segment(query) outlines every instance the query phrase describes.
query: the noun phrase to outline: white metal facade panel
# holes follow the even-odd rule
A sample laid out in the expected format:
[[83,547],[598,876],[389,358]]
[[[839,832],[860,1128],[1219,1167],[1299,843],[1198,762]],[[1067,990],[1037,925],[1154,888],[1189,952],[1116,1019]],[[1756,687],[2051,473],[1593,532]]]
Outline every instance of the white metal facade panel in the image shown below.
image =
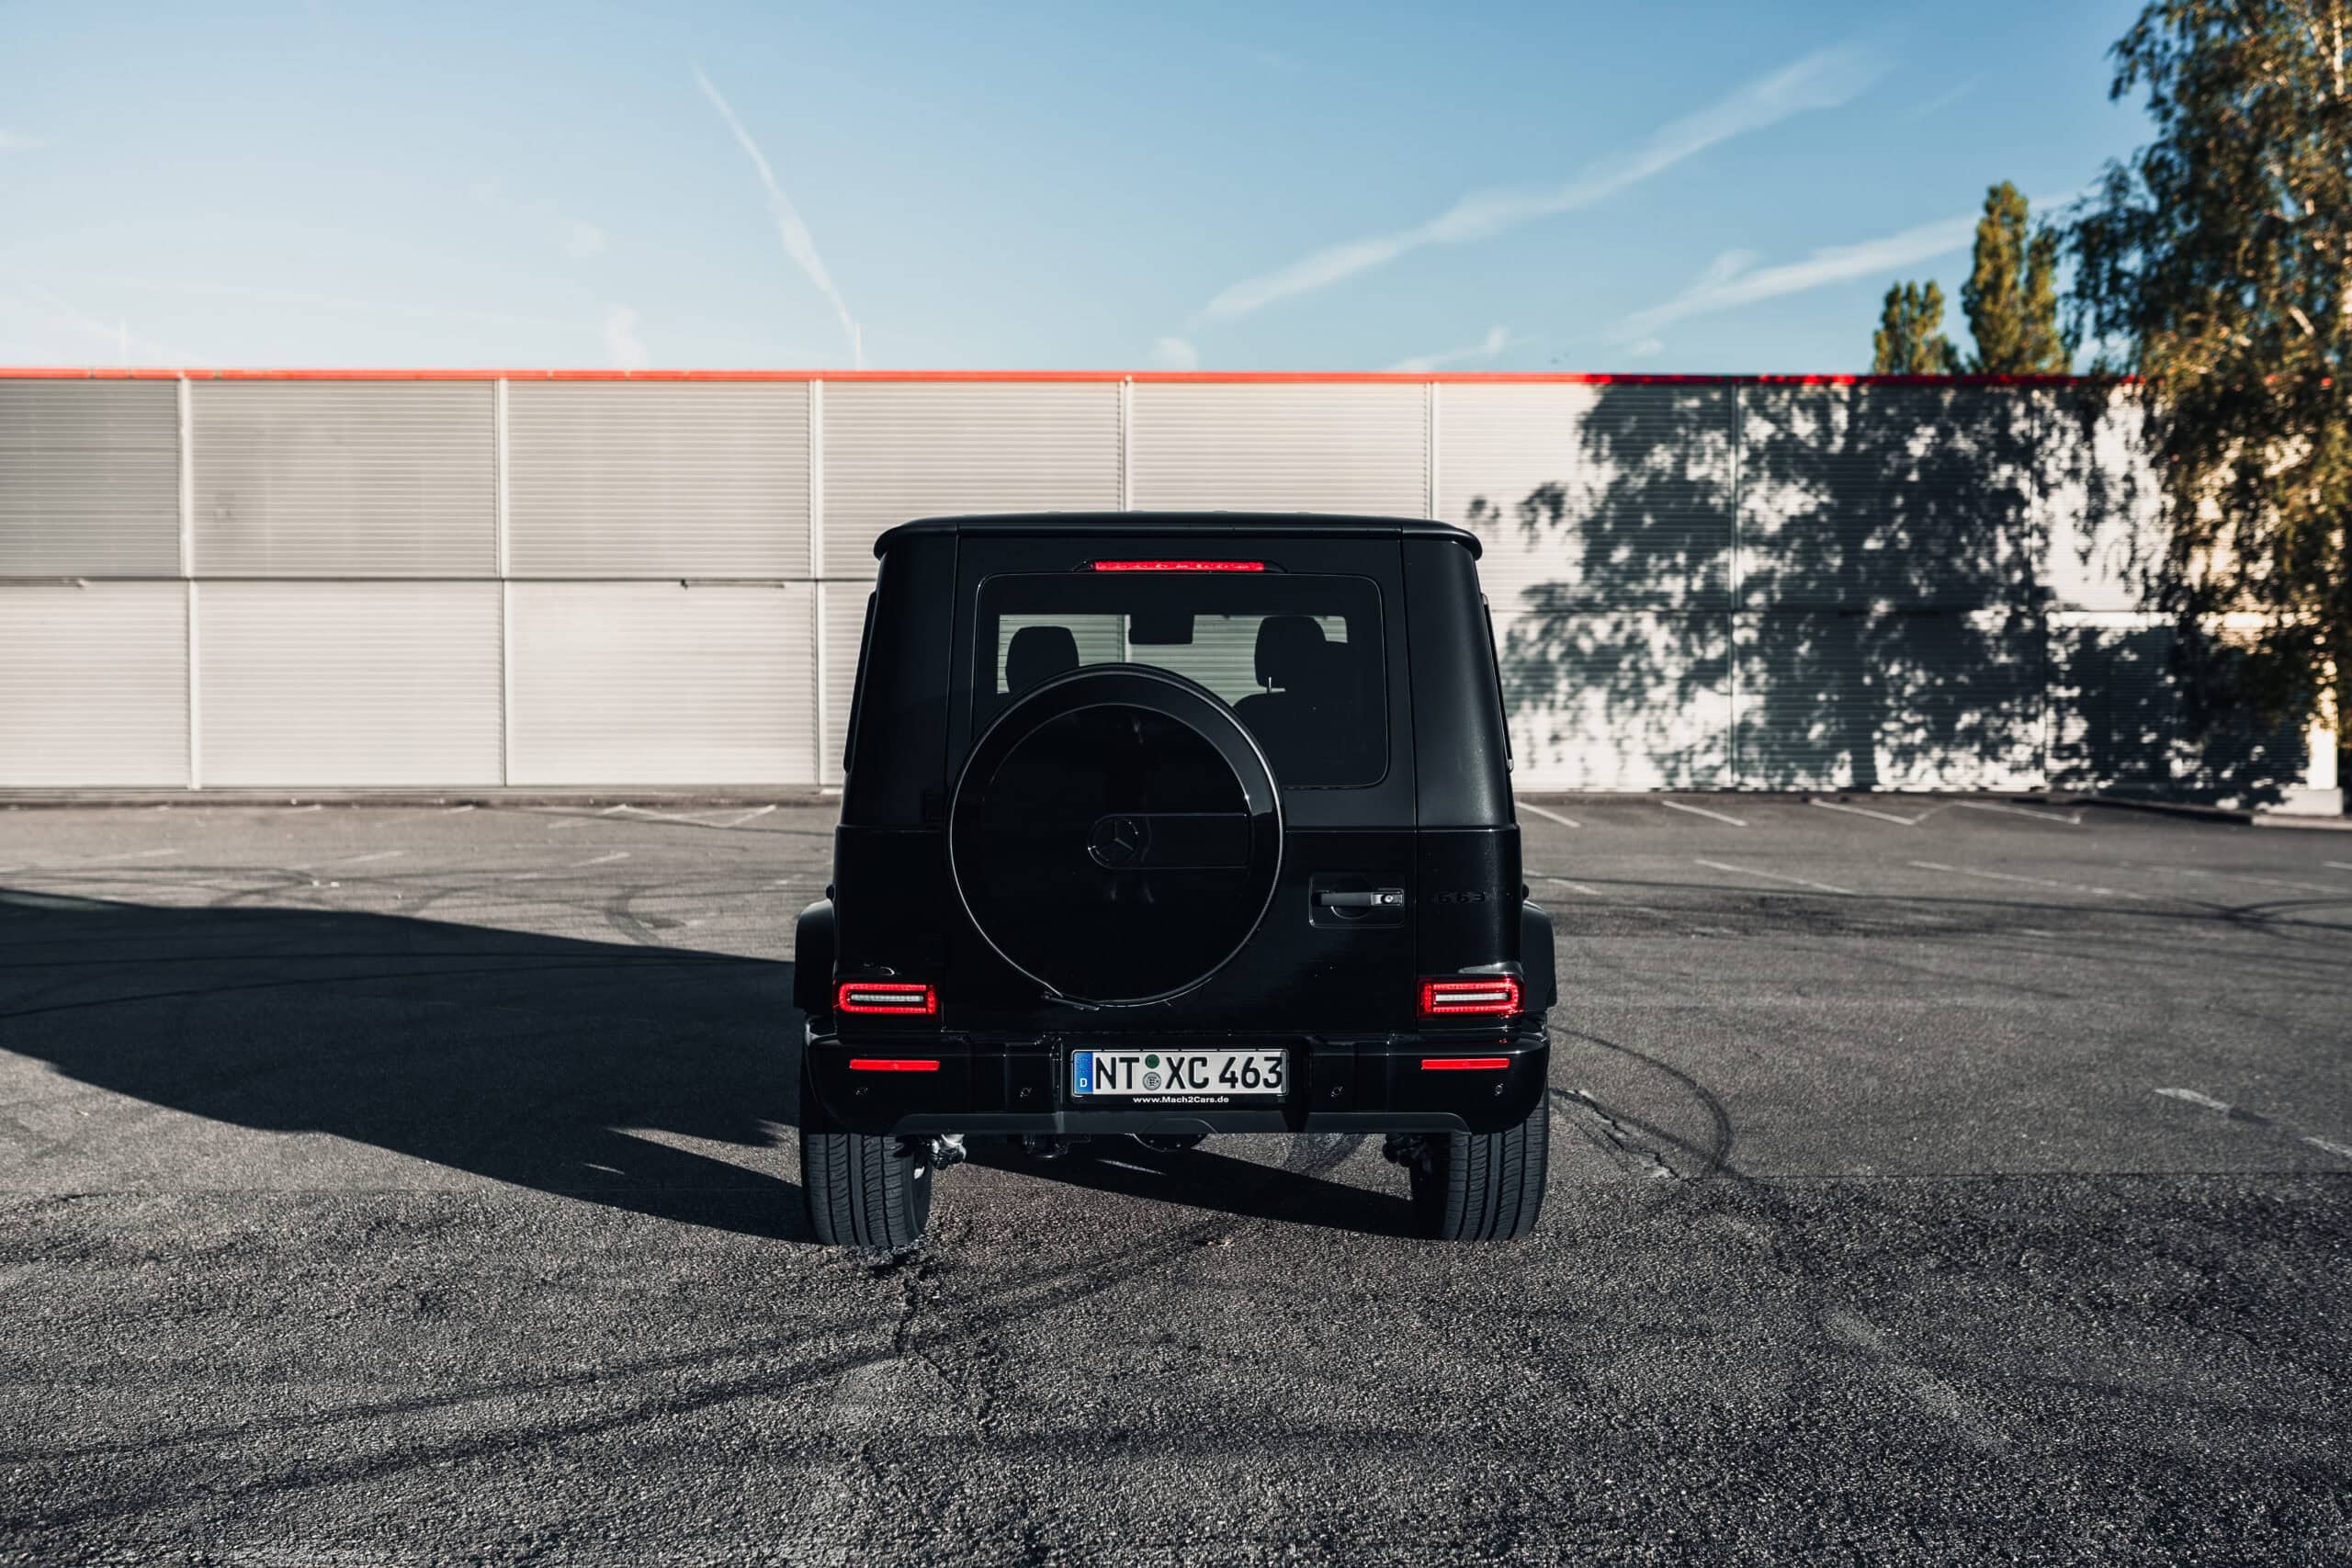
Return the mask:
[[0,380],[0,576],[172,576],[179,571],[177,389],[173,381]]
[[1734,500],[1733,394],[1729,386],[1605,384],[1447,384],[1437,387],[1440,516],[1478,534],[1485,547],[1480,577],[1495,604],[1520,605],[1533,598],[1592,608],[1729,609]]
[[1120,389],[1118,382],[910,383],[836,381],[823,387],[822,465],[824,571],[828,577],[872,577],[877,569],[872,544],[883,531],[901,522],[930,515],[1039,511],[1116,511],[1120,505]]
[[1783,611],[1736,616],[1737,773],[1741,785],[1766,788],[2026,788],[2042,783],[2044,629],[2040,618],[1999,612],[1897,612]]
[[2126,393],[2097,396],[2086,389],[2060,389],[2037,394],[2043,416],[2041,503],[2048,542],[2045,575],[2052,604],[2057,608],[2127,612],[2142,608],[2166,543],[2156,473],[2143,444],[2143,412]]
[[2029,395],[1997,389],[1810,386],[1744,388],[1740,430],[1740,589],[1745,608],[1891,604],[1962,608],[2031,603],[2038,557],[2038,408]]
[[509,570],[517,577],[803,579],[808,566],[808,390],[806,383],[516,382],[508,386]]
[[95,582],[81,586],[0,585],[0,788],[175,787],[187,784],[186,588],[178,582]]
[[196,381],[191,388],[196,567],[203,576],[403,578],[494,576],[496,570],[495,387],[489,382]]
[[500,592],[497,583],[396,582],[332,583],[228,581],[198,585],[199,764],[204,785],[354,787],[487,785],[500,783],[501,730]]
[[1625,790],[1727,785],[1731,728],[1729,615],[1722,613],[1526,613],[1496,610],[1495,632],[1512,740],[1514,788]]
[[694,784],[806,785],[815,782],[810,627],[812,591],[808,583],[772,585],[644,583],[516,583],[512,592],[513,714],[509,754],[510,783],[548,786]]
[[1245,384],[1139,382],[1132,388],[1132,503],[1136,510],[1260,510],[1414,517],[1425,516],[1428,501],[1427,393],[1417,384]]

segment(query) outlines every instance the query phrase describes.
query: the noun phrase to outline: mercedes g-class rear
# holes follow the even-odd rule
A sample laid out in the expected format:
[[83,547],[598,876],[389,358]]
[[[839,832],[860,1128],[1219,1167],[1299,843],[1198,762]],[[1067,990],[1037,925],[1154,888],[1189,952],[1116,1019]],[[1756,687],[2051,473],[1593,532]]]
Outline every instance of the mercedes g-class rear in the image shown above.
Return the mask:
[[1501,693],[1469,534],[1429,522],[1278,516],[1119,514],[923,521],[886,533],[859,660],[832,886],[797,931],[795,998],[807,1018],[802,1094],[805,1189],[820,1238],[894,1248],[920,1241],[934,1175],[969,1135],[1013,1135],[1035,1145],[1125,1133],[1164,1142],[1226,1133],[1378,1132],[1409,1175],[1417,1210],[1433,1235],[1524,1235],[1541,1204],[1546,1126],[1544,1010],[1554,1001],[1551,926],[1521,885]]

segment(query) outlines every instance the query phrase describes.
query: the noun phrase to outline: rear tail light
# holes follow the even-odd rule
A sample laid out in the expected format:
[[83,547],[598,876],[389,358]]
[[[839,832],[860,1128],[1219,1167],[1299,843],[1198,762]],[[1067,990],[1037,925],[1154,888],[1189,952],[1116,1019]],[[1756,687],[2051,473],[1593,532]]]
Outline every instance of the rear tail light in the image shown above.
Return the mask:
[[1509,975],[1471,979],[1424,979],[1420,986],[1419,1013],[1426,1017],[1507,1015],[1521,1011],[1521,989],[1519,979]]
[[1424,1057],[1420,1064],[1422,1070],[1507,1070],[1511,1065],[1511,1059],[1504,1056]]
[[931,1058],[862,1058],[853,1057],[848,1064],[852,1071],[908,1072],[928,1073],[940,1071],[940,1061]]
[[934,988],[925,982],[852,981],[841,983],[837,988],[836,1008],[842,1013],[932,1016],[938,1012],[938,998]]
[[1148,560],[1097,560],[1091,563],[1091,570],[1098,571],[1198,571],[1260,572],[1266,569],[1261,561],[1197,559],[1151,559]]

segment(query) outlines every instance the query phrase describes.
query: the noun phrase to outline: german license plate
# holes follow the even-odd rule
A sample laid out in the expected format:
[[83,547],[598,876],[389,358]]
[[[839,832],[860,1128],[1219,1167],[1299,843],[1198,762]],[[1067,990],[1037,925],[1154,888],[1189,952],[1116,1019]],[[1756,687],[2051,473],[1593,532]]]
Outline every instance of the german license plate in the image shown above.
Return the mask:
[[1282,1051],[1182,1051],[1179,1052],[1077,1050],[1072,1055],[1072,1092],[1078,1098],[1114,1098],[1140,1104],[1172,1102],[1212,1104],[1281,1099],[1286,1087],[1286,1057]]

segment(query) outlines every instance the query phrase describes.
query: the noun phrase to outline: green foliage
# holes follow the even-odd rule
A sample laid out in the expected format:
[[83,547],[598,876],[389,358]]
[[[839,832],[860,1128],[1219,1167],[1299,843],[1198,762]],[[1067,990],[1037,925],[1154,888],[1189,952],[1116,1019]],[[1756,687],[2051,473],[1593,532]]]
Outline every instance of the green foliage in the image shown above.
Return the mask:
[[1942,333],[1943,299],[1938,285],[1931,280],[1924,285],[1903,283],[1891,287],[1884,299],[1881,325],[1873,336],[1873,374],[1951,375],[1960,368],[1959,355]]
[[2061,238],[2046,226],[2037,231],[2030,228],[2027,199],[2007,181],[1990,188],[1974,237],[1972,274],[1962,288],[1962,301],[1977,350],[1970,369],[1987,374],[2063,374],[2070,368],[2071,355],[2061,333],[2056,280]]
[[2078,265],[2070,308],[2100,353],[2100,367],[2135,376],[2170,522],[2163,582],[2168,604],[2185,615],[2258,611],[2264,628],[2248,658],[2249,694],[2271,711],[2302,712],[2329,685],[2340,716],[2352,674],[2352,563],[2346,535],[2352,506],[2352,0],[2153,0],[2115,48],[2114,98],[2144,91],[2157,138],[2108,173],[2072,226],[2068,241]]

